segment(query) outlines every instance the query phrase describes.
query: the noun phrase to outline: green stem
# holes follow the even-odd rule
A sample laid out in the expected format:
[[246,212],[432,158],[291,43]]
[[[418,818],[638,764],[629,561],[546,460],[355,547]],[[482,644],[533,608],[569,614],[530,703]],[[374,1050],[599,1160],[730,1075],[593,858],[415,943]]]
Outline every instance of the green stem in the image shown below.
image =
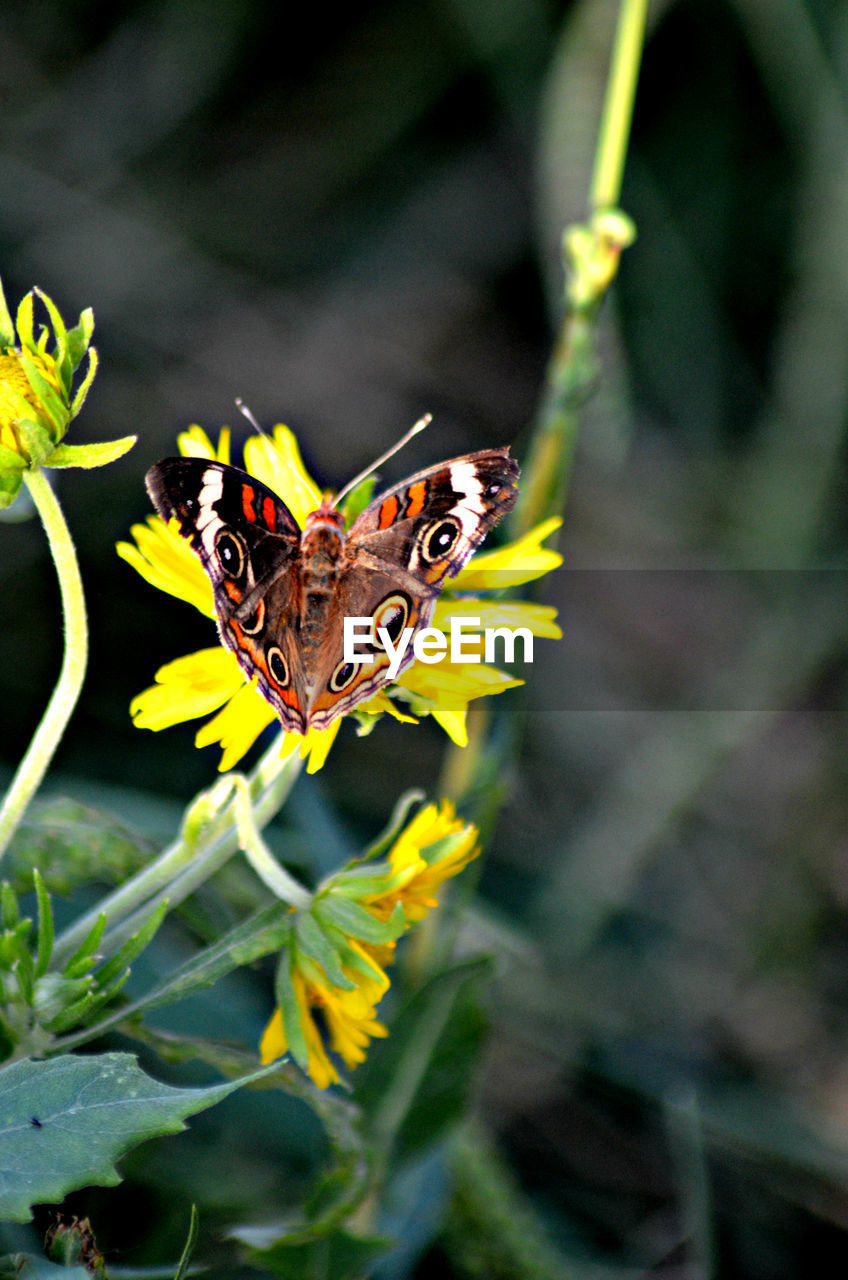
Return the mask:
[[589,198],[589,209],[594,210],[616,207],[619,201],[646,27],[648,0],[622,0],[612,54]]
[[[110,954],[143,925],[165,899],[171,908],[183,901],[223,865],[240,846],[235,795],[231,797],[225,807],[213,815],[194,838],[183,835],[163,852],[155,861],[105,898],[58,937],[54,947],[52,963],[57,967],[67,962],[91,930],[100,914],[106,914],[109,927],[101,943],[103,954]],[[278,735],[244,784],[253,806],[253,822],[258,830],[275,815],[288,795],[300,771],[302,762],[298,751],[281,758]]]
[[42,470],[35,468],[23,472],[24,479],[44,526],[59,581],[64,621],[64,656],[58,680],[43,717],[21,762],[0,809],[0,858],[7,846],[31,799],[38,788],[60,741],[78,699],[87,667],[88,635],[85,601],[75,548],[59,503]]

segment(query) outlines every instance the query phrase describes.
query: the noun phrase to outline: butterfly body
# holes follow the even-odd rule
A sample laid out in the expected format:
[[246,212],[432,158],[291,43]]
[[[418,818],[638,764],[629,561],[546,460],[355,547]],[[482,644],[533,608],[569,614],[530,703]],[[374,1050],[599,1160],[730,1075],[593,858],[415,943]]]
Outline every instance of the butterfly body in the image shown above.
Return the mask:
[[[226,464],[195,458],[168,458],[150,468],[146,482],[153,504],[165,519],[174,518],[202,562],[213,587],[219,635],[288,730],[303,734],[310,728],[324,728],[389,683],[390,658],[377,636],[383,627],[394,643],[407,627],[414,633],[429,624],[443,581],[457,573],[486,535],[515,503],[518,468],[504,448],[465,455],[418,473],[373,500],[346,531],[342,512],[327,498],[307,517],[302,531],[281,498],[255,478]],[[360,646],[356,663],[345,659],[344,618],[372,618],[373,638]],[[395,675],[404,670],[415,657],[410,644]]]

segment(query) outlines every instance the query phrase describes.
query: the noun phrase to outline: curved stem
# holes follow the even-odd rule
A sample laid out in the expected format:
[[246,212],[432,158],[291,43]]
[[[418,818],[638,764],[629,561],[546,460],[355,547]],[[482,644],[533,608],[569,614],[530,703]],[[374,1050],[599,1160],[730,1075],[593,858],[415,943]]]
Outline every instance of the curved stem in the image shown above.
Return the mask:
[[[240,840],[234,799],[231,794],[222,809],[211,815],[198,834],[189,838],[186,831],[155,860],[97,904],[57,937],[53,951],[53,965],[65,963],[88,934],[101,913],[106,915],[109,927],[101,942],[102,953],[110,954],[140,927],[165,899],[172,909],[191,894],[237,851]],[[280,742],[277,736],[245,783],[253,810],[252,820],[258,830],[268,823],[283,804],[300,772],[303,763],[297,750],[286,756],[280,755]]]
[[0,857],[8,844],[26,808],[40,784],[59,743],[78,699],[87,667],[88,635],[85,601],[76,553],[70,533],[59,503],[42,470],[34,468],[24,472],[24,478],[45,530],[59,581],[64,621],[64,655],[58,680],[42,719],[20,764],[0,809]]

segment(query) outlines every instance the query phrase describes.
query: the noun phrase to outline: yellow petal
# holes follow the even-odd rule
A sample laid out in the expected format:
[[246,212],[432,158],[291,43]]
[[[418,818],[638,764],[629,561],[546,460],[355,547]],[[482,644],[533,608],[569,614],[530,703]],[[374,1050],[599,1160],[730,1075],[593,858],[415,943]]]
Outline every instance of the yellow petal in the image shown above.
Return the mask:
[[276,425],[271,436],[252,436],[246,442],[244,448],[245,469],[273,490],[285,503],[300,526],[304,527],[307,515],[317,507],[321,499],[321,493],[305,469],[296,439],[290,429],[282,425]]
[[208,617],[215,617],[214,600],[211,584],[199,560],[187,540],[180,535],[175,521],[167,523],[158,516],[150,516],[145,524],[133,525],[131,531],[137,546],[124,542],[117,543],[117,553],[150,584],[192,604]]
[[204,458],[230,464],[230,431],[228,427],[222,427],[219,437],[218,449],[213,445],[209,436],[203,428],[195,424],[179,434],[177,438],[178,447],[183,456]]
[[438,601],[431,624],[449,635],[451,618],[480,618],[480,629],[503,627],[512,629],[523,627],[529,629],[533,635],[545,638],[561,639],[562,630],[555,621],[557,611],[554,607],[531,602],[488,599],[472,599],[452,600],[443,598]]
[[416,694],[432,701],[439,710],[460,710],[470,700],[478,697],[502,692],[525,683],[495,668],[482,663],[451,664],[447,661],[431,666],[415,663],[399,677],[398,684]]
[[432,712],[433,717],[455,745],[465,748],[468,744],[468,736],[466,723],[467,715],[467,706],[457,710],[451,710],[435,707]]
[[494,551],[475,555],[466,567],[458,573],[452,585],[454,590],[463,592],[515,586],[534,579],[561,565],[563,557],[557,552],[541,547],[541,543],[562,524],[561,518],[555,517],[543,522],[518,540]]
[[224,704],[245,682],[232,654],[218,647],[187,655],[161,667],[155,674],[156,684],[139,694],[131,703],[130,710],[135,726],[156,731],[209,713]]
[[218,743],[222,749],[222,756],[218,766],[219,772],[226,772],[233,768],[252,746],[259,736],[275,718],[273,710],[257,691],[255,685],[245,683],[241,671],[237,668],[241,683],[222,710],[200,729],[195,738],[195,745],[199,748]]

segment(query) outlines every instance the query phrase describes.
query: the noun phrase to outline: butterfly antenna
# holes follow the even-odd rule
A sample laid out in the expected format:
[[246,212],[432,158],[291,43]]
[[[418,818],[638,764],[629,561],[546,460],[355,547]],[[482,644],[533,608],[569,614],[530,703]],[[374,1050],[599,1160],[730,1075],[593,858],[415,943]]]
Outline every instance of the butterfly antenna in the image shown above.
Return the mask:
[[432,415],[428,413],[421,417],[405,434],[400,440],[346,485],[337,496],[335,500],[336,505],[340,506],[345,497],[350,493],[365,479],[375,471],[387,460],[402,449],[412,438],[426,428],[432,420]]
[[235,401],[236,406],[254,428],[259,435],[277,455],[279,461],[289,469],[299,485],[307,490],[312,501],[319,504],[322,494],[313,486],[308,484],[301,474],[281,452],[272,436],[262,428],[250,409],[241,398],[237,397]]

